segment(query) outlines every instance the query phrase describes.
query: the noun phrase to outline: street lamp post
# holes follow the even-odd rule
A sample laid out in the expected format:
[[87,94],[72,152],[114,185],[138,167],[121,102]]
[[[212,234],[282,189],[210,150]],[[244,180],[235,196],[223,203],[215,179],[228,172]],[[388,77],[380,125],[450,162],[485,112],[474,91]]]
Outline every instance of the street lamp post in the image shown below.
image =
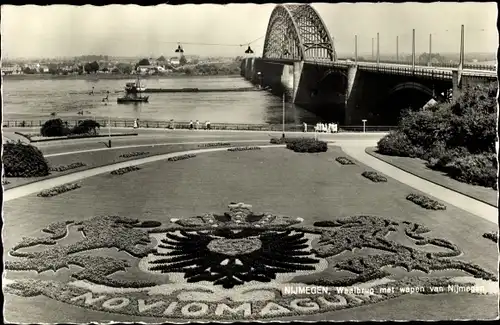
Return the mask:
[[112,106],[108,105],[108,141],[109,147],[110,149],[112,145],[111,142],[111,124],[110,120],[111,121],[110,117],[111,113],[111,107]]
[[285,138],[285,93],[283,93],[283,99],[282,116],[282,127],[283,129],[282,138]]
[[366,119],[362,119],[363,125],[363,133],[367,132],[366,131],[366,124],[367,120]]
[[380,60],[379,42],[379,34],[377,31],[377,66],[379,66]]
[[371,57],[373,61],[374,58],[374,38],[372,38],[372,52]]
[[357,63],[358,59],[358,44],[357,35],[355,35],[355,63]]
[[399,62],[399,36],[396,36],[396,60],[398,64]]
[[415,50],[415,29],[413,29],[412,32],[412,68],[414,71],[415,67],[415,55],[416,57]]
[[432,66],[432,33],[430,33],[429,36],[429,60],[428,65],[431,66]]

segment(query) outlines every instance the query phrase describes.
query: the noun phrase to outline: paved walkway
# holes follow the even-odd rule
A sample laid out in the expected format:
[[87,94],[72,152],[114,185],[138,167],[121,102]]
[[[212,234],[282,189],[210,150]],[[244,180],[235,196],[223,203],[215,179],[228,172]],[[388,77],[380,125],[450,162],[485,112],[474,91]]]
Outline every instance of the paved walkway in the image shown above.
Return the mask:
[[459,208],[496,224],[498,224],[498,209],[489,205],[423,179],[415,176],[367,154],[365,151],[366,148],[376,146],[376,142],[360,140],[356,145],[353,144],[347,145],[340,143],[341,148],[346,154],[380,172],[420,191],[429,195],[433,196],[439,200],[455,206]]
[[[340,139],[336,136],[334,141],[336,145],[339,145],[346,154],[380,172],[403,183],[446,203],[450,204],[496,224],[498,223],[498,209],[486,204],[413,175],[384,162],[369,155],[365,151],[366,148],[376,146],[378,139],[363,137],[361,134],[358,139]],[[162,160],[176,156],[191,153],[201,153],[227,150],[227,148],[212,148],[208,149],[202,149],[172,153],[138,159],[96,168],[33,183],[11,189],[4,192],[4,200],[8,201],[60,185],[81,180],[85,178],[109,172],[119,168],[138,165]],[[66,155],[84,152],[89,152],[111,150],[108,148],[96,148],[92,149],[56,153],[45,155],[50,156]],[[124,146],[114,147],[111,149],[117,149],[143,147],[154,145],[165,145],[180,144],[177,142],[169,142],[171,143],[139,144],[133,144]],[[213,141],[198,142],[181,142],[187,144],[197,144],[213,142]],[[323,140],[332,141],[332,138],[323,136]],[[245,140],[249,142],[261,142],[264,140]],[[267,145],[264,147],[279,147],[283,145]]]

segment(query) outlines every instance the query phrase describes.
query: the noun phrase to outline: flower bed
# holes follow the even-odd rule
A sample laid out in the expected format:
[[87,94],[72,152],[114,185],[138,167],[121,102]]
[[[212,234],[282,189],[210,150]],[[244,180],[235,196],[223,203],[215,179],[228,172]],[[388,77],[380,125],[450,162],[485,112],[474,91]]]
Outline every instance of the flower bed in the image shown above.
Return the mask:
[[82,186],[77,183],[72,183],[74,184],[67,184],[59,186],[46,190],[44,190],[37,194],[38,197],[52,197],[69,191],[77,189],[81,187]]
[[[419,270],[429,273],[435,270],[462,270],[481,281],[497,281],[495,274],[469,262],[447,258],[462,255],[461,249],[445,239],[424,237],[430,230],[421,225],[408,222],[399,222],[375,216],[359,216],[316,222],[313,227],[299,225],[296,218],[253,212],[247,204],[230,204],[230,211],[221,215],[209,213],[196,217],[171,220],[170,227],[165,226],[151,246],[151,236],[155,229],[143,229],[158,226],[160,222],[138,220],[115,216],[98,216],[79,222],[58,222],[48,226],[45,238],[23,238],[24,245],[18,244],[9,254],[20,259],[4,262],[7,272],[29,270],[41,272],[77,265],[82,268],[71,274],[71,278],[81,280],[78,285],[50,280],[28,279],[16,280],[5,287],[6,292],[25,297],[42,295],[49,298],[85,308],[129,315],[194,319],[259,319],[283,316],[313,314],[372,303],[410,293],[397,288],[420,288],[418,294],[437,294],[436,287],[447,289],[449,285],[474,286],[474,282],[456,282],[448,277],[416,276],[391,281],[390,286],[396,289],[391,292],[378,290],[388,285],[384,278],[389,275],[382,267],[403,267],[408,271]],[[143,271],[151,266],[169,277],[169,281],[148,279],[144,281],[133,277],[119,279],[111,277],[115,272],[127,270],[132,264],[115,256],[96,256],[92,254],[98,248],[115,248],[141,260]],[[300,285],[327,286],[335,295],[279,294],[282,283],[295,287],[294,276],[308,270],[319,274],[300,281]],[[416,240],[418,245],[434,245],[446,252],[429,252],[388,239],[388,232],[404,230],[407,236]],[[79,242],[63,245],[54,242],[67,234],[67,225],[76,227],[85,235]],[[334,287],[355,285],[359,283],[373,289],[374,294],[339,292]],[[347,254],[337,261],[329,258],[355,249],[372,248],[381,252],[368,255]],[[352,272],[353,276],[337,278],[314,267],[322,264],[328,268]],[[264,287],[255,296],[240,300],[242,291],[252,291],[247,282],[259,282]],[[19,252],[19,248],[44,244],[54,245],[40,252]],[[320,234],[319,241],[313,245],[313,238],[306,233]],[[272,294],[272,298],[262,299],[266,292]],[[236,230],[235,225],[244,225],[243,229]],[[285,280],[278,280],[280,274],[285,274]]]
[[289,149],[295,152],[304,153],[315,153],[326,152],[328,149],[327,143],[319,140],[306,138],[301,138],[297,139],[293,139],[285,140],[286,145],[287,149]]
[[369,179],[373,182],[387,182],[387,178],[381,175],[376,172],[372,171],[366,171],[362,173],[362,176]]
[[148,152],[133,152],[129,153],[123,154],[118,157],[122,158],[128,158],[140,156],[147,155],[150,153]]
[[50,168],[50,171],[61,172],[65,171],[82,167],[87,166],[85,163],[79,162],[75,162],[77,163],[72,163],[68,165],[64,165]]
[[136,166],[130,166],[128,167],[120,168],[112,171],[111,174],[114,175],[122,175],[126,173],[132,172],[133,171],[137,171],[142,169]]
[[229,148],[226,150],[232,152],[243,151],[256,150],[260,150],[261,148],[256,146],[250,147],[252,146],[247,146],[245,147],[241,147]]
[[491,240],[495,242],[498,242],[498,232],[491,232],[487,233],[484,233],[483,236],[485,238]]
[[446,210],[446,206],[443,204],[426,196],[418,194],[411,193],[405,198],[408,200],[426,209],[433,210]]
[[196,155],[194,154],[185,154],[183,155],[177,156],[168,158],[168,161],[175,161],[188,159],[196,157]]
[[337,156],[336,161],[339,163],[343,165],[355,165],[355,163],[351,160],[349,158],[343,157],[338,157]]
[[207,143],[198,145],[198,147],[202,148],[213,147],[226,146],[230,146],[231,144],[227,142],[220,142],[216,143]]

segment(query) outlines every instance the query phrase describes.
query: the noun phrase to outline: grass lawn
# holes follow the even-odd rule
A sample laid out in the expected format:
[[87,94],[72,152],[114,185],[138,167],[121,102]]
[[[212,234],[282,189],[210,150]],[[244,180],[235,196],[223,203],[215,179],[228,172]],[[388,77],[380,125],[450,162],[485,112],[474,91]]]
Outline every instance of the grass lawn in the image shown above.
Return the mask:
[[454,179],[446,175],[446,173],[430,169],[425,164],[424,160],[416,158],[383,155],[377,152],[375,147],[365,149],[367,153],[381,160],[405,171],[419,177],[462,194],[496,207],[498,207],[498,192],[491,188],[475,185],[468,184]]
[[[46,157],[50,167],[55,167],[80,162],[84,163],[86,166],[60,172],[54,171],[45,177],[33,177],[29,178],[13,177],[5,178],[10,183],[3,186],[7,190],[19,186],[72,173],[75,172],[125,161],[143,158],[151,156],[175,152],[197,149],[199,148],[197,144],[174,144],[176,145],[152,146],[120,149],[105,151],[85,152],[76,154]],[[132,153],[133,152],[147,152],[150,154],[127,158],[120,157],[120,155]],[[229,142],[233,146],[245,146],[254,144],[246,142],[217,141],[215,140],[212,142]]]
[[[103,174],[83,180],[79,189],[49,198],[40,198],[35,194],[7,202],[4,207],[4,258],[12,259],[5,253],[24,236],[39,236],[42,228],[55,221],[82,220],[98,215],[116,215],[143,220],[155,220],[168,223],[171,218],[193,217],[210,212],[225,212],[230,201],[252,204],[255,211],[303,218],[306,225],[311,225],[316,221],[329,220],[356,215],[374,215],[400,222],[406,221],[422,224],[431,230],[425,237],[446,239],[457,245],[464,253],[455,259],[476,264],[495,274],[498,266],[498,249],[496,244],[482,237],[483,233],[497,230],[499,226],[450,205],[443,211],[426,210],[405,199],[410,192],[418,192],[391,178],[385,183],[374,183],[360,174],[371,169],[354,160],[355,165],[340,165],[334,158],[347,155],[338,147],[330,146],[328,152],[317,154],[299,154],[283,148],[272,148],[253,151],[229,152],[225,151],[201,154],[194,158],[175,162],[163,161],[142,165],[140,170],[118,176]],[[377,316],[388,319],[416,319],[423,310],[434,319],[445,318],[468,318],[461,312],[475,306],[485,317],[495,315],[497,307],[493,302],[498,297],[468,296],[448,294],[436,296],[412,296],[390,301],[402,308],[394,308],[389,302],[329,313],[329,319],[371,319]],[[87,321],[85,309],[54,302],[58,311],[65,315],[57,319]],[[131,271],[138,278],[150,276],[137,270],[137,263],[125,253],[108,249],[100,251],[132,261]],[[6,318],[12,321],[20,321],[18,303],[6,304]],[[47,299],[17,297],[11,301],[31,299],[37,306]],[[400,240],[392,237],[408,247],[414,245],[410,239]],[[419,249],[432,251],[432,245],[419,246]],[[58,270],[57,277],[66,278],[68,274]],[[320,321],[326,314],[318,314],[312,318]],[[453,271],[444,270],[441,274],[458,275]],[[395,268],[393,274],[396,278],[402,271]],[[150,148],[126,151],[151,151]],[[361,254],[363,250],[354,250],[352,254]],[[72,158],[67,164],[83,158]],[[91,316],[104,314],[91,311]],[[479,318],[478,314],[471,314],[470,318]],[[25,273],[35,277],[33,270]],[[115,152],[114,160],[121,153]]]

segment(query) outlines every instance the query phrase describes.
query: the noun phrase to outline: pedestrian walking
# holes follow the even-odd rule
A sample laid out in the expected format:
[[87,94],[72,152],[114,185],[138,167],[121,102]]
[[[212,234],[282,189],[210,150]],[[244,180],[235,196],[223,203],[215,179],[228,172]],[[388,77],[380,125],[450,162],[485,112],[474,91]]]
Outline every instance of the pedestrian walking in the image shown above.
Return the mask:
[[210,121],[207,120],[205,124],[206,129],[209,130],[211,129],[211,125]]
[[173,130],[175,130],[175,126],[174,119],[171,119],[170,122],[169,128]]
[[200,127],[200,123],[199,120],[196,120],[196,128],[198,131]]
[[192,130],[193,130],[193,122],[194,121],[190,120],[189,125],[189,129]]
[[138,128],[138,121],[139,120],[135,119],[133,124],[133,128],[136,129]]

